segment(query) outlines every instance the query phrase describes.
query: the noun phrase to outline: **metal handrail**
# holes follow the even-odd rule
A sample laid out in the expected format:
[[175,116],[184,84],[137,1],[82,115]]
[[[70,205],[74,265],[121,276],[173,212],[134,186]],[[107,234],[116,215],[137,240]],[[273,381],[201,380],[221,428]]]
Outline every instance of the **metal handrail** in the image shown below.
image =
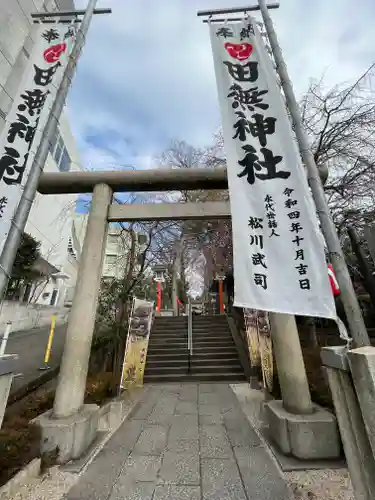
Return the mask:
[[188,350],[188,372],[192,371],[191,370],[191,359],[193,352],[193,338],[192,317],[193,319],[192,310],[192,305],[190,297],[188,300],[188,346],[187,344]]

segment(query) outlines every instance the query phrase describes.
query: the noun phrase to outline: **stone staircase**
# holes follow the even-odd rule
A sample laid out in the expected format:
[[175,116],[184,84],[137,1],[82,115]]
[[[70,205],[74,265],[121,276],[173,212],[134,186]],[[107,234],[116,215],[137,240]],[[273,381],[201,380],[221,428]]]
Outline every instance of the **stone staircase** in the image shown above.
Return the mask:
[[193,316],[193,354],[190,373],[188,373],[188,353],[187,349],[188,333],[188,323],[187,317],[156,317],[154,323],[150,338],[146,363],[144,381],[149,383],[156,382],[201,381],[225,381],[232,382],[245,380],[244,372],[240,363],[236,347],[227,322],[226,316]]

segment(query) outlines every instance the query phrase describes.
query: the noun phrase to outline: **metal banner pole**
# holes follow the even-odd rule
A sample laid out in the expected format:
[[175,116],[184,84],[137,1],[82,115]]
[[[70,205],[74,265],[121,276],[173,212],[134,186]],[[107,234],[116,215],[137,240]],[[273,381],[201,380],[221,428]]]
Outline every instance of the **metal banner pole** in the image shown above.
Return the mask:
[[23,192],[17,209],[12,221],[12,223],[0,260],[0,300],[3,299],[16,255],[37,190],[38,182],[48,156],[49,145],[57,126],[60,117],[63,110],[72,79],[74,75],[77,62],[84,44],[86,35],[98,0],[89,0],[89,3],[77,34],[76,40],[55,99],[53,104],[45,127]]
[[332,220],[317,166],[309,146],[308,140],[304,130],[301,116],[292,85],[272,21],[265,0],[258,0],[265,27],[285,96],[288,109],[292,118],[293,124],[302,158],[307,170],[309,184],[311,189],[329,254],[330,260],[335,270],[342,294],[342,299],[355,347],[370,345],[369,338],[358,301],[355,294],[344,256],[334,224]]

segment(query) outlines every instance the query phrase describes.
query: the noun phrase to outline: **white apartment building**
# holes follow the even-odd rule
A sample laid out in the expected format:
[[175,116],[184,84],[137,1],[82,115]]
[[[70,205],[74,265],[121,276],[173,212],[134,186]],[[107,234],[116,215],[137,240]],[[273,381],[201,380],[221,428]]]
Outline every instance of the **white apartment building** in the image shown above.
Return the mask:
[[[76,195],[44,196],[38,194],[32,208],[25,231],[40,242],[42,258],[37,266],[46,276],[26,291],[23,300],[45,305],[64,306],[68,292],[75,286],[78,263],[68,250],[68,245],[71,234],[72,219],[75,209]],[[0,133],[4,127],[5,119],[18,89],[18,85],[27,66],[37,29],[37,25],[31,23],[30,12],[74,9],[73,0],[0,0]],[[44,170],[49,172],[58,171],[80,170],[81,166],[79,154],[72,135],[66,115],[62,115],[58,132],[50,148],[50,152]]]
[[[127,273],[132,244],[132,238],[131,233],[115,224],[109,224],[107,239],[105,250],[105,254],[103,260],[102,277],[109,280],[114,279],[121,279]],[[72,249],[78,260],[80,255],[87,226],[88,214],[75,214],[73,223],[72,240]],[[137,271],[137,258],[147,242],[146,235],[135,232],[133,234],[136,244],[134,254],[134,258],[136,262],[134,270]]]

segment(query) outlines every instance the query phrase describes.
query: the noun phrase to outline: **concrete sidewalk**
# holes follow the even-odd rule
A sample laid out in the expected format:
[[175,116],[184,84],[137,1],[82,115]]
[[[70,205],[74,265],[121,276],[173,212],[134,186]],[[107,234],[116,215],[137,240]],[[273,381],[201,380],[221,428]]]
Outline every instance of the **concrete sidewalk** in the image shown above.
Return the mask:
[[131,418],[126,421],[107,443],[67,495],[66,500],[240,500],[289,500],[293,499],[280,472],[243,413],[235,396],[228,384],[183,384],[179,385],[159,385],[147,386],[139,406]]

